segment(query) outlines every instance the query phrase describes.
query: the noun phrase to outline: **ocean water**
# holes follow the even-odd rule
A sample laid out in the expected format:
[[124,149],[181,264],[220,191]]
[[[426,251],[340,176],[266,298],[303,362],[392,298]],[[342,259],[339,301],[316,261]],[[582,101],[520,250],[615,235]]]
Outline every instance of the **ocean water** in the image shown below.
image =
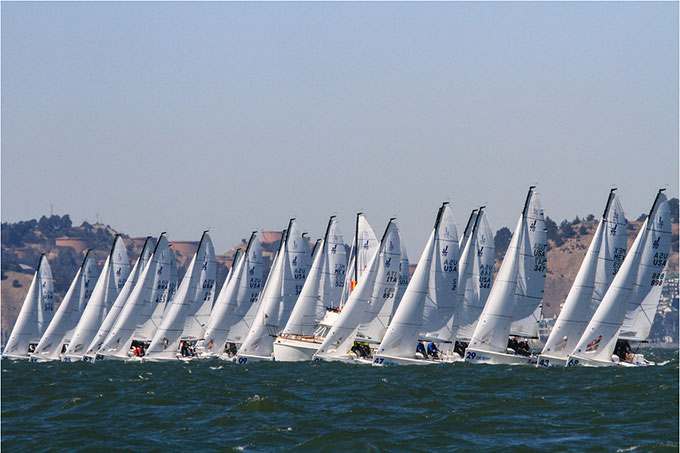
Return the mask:
[[664,365],[642,368],[597,368],[541,369],[525,366],[500,366],[463,364],[382,368],[336,363],[258,363],[242,366],[215,360],[184,363],[37,363],[2,361],[1,447],[3,451],[111,450],[142,451],[476,451],[678,451],[678,352],[674,350],[648,350],[645,355],[669,362]]

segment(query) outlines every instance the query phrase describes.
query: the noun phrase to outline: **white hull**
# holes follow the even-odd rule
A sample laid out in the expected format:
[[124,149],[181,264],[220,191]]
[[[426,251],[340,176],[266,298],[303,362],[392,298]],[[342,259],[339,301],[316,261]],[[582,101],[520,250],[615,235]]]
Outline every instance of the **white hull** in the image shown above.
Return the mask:
[[245,355],[240,355],[240,354],[230,359],[235,363],[239,364],[243,364],[255,362],[268,361],[274,361],[274,358],[270,356]]
[[127,361],[133,360],[133,357],[127,356],[109,355],[97,354],[96,359],[96,361],[105,360]]
[[539,367],[565,367],[567,364],[567,358],[563,357],[558,357],[547,355],[539,355],[536,366]]
[[365,359],[357,357],[353,355],[347,355],[349,356],[336,357],[322,356],[324,357],[315,356],[313,361],[319,361],[338,362],[355,364],[366,365],[372,365],[372,359]]
[[83,357],[82,356],[72,355],[62,355],[61,357],[61,361],[64,362],[73,362],[82,361],[83,359]]
[[30,355],[29,357],[29,361],[32,362],[47,362],[58,361],[59,359],[60,358],[43,357],[39,357],[34,355]]
[[320,346],[321,342],[311,341],[305,341],[282,337],[277,337],[273,345],[274,351],[274,356],[276,361],[287,362],[312,361],[314,355]]
[[528,356],[514,355],[506,353],[492,352],[475,349],[468,347],[465,353],[465,362],[475,363],[498,364],[508,364],[512,365],[519,364],[531,364],[535,363],[536,357],[534,356]]
[[386,366],[409,365],[427,365],[447,363],[443,360],[425,359],[415,358],[410,358],[390,356],[383,355],[374,357],[373,362],[373,366]]
[[182,361],[187,362],[192,360],[194,358],[190,357],[184,357],[177,355],[179,356],[171,357],[142,357],[141,360],[142,363],[149,362],[173,362]]
[[7,354],[3,354],[2,356],[2,360],[29,360],[29,356],[27,355],[17,355]]
[[633,362],[610,361],[598,360],[570,355],[566,366],[569,367],[577,366],[600,367],[616,366],[633,367],[648,366],[655,365],[655,363],[647,361],[642,354],[633,354]]

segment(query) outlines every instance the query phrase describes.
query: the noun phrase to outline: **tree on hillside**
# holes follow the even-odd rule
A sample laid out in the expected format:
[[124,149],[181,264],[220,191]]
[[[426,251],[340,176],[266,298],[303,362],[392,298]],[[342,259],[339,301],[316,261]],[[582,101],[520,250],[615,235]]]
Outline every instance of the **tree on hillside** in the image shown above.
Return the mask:
[[560,230],[559,228],[560,236],[563,238],[571,238],[575,236],[575,232],[572,227],[571,223],[565,219],[560,225]]
[[511,240],[512,235],[510,231],[507,227],[503,227],[496,232],[494,239],[495,252],[495,256],[496,260],[502,260],[508,247]]
[[546,217],[545,221],[547,234],[547,239],[553,241],[556,247],[561,246],[564,242],[559,235],[557,225],[550,217]]
[[38,222],[36,229],[49,238],[54,238],[65,235],[71,230],[72,224],[70,217],[67,213],[65,216],[53,215],[49,217],[49,218],[43,215]]
[[595,219],[595,216],[593,214],[589,214],[586,218],[586,221],[590,222],[591,221]]
[[669,200],[670,209],[671,213],[671,221],[676,222],[678,222],[679,218],[679,202],[678,198],[673,198]]

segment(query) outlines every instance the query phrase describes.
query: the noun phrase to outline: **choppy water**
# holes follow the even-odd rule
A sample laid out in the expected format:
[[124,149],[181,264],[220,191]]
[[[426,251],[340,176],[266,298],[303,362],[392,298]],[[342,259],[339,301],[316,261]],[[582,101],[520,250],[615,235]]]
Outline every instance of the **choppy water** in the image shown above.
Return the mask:
[[9,451],[120,449],[132,451],[167,450],[245,450],[360,451],[397,450],[420,451],[524,451],[528,450],[678,451],[678,351],[653,350],[657,360],[671,360],[667,365],[643,368],[602,368],[538,369],[526,366],[454,365],[382,368],[334,363],[258,363],[240,366],[215,360],[186,363],[54,363],[2,362],[2,450]]

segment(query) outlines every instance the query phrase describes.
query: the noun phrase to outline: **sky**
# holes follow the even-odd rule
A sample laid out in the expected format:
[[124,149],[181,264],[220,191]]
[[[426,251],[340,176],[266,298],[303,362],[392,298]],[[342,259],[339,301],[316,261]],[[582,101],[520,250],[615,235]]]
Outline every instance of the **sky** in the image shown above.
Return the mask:
[[133,237],[167,232],[170,240],[197,240],[207,228],[220,254],[257,229],[281,230],[292,216],[314,237],[322,236],[330,215],[337,214],[347,243],[351,241],[356,211],[363,211],[379,237],[395,215],[412,262],[418,259],[442,202],[450,200],[460,236],[471,210],[485,204],[493,230],[516,224],[529,186],[536,185],[546,214],[557,221],[602,212],[610,187],[617,186],[629,219],[648,211],[659,188],[666,187],[669,198],[678,196],[678,3],[461,3],[117,3],[1,3],[1,218],[9,223],[54,214],[70,214],[75,224],[100,220]]

